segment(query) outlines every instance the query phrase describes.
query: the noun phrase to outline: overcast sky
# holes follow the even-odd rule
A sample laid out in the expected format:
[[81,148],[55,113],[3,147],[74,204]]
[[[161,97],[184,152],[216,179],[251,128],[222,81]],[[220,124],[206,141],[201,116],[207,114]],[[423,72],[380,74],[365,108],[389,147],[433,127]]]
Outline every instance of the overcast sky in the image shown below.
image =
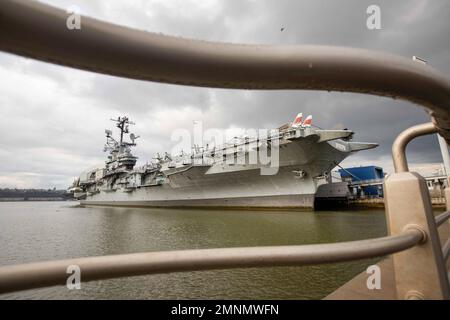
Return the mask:
[[[356,132],[355,140],[381,143],[379,148],[358,153],[343,161],[345,166],[373,164],[383,166],[387,172],[393,171],[390,150],[394,138],[403,130],[412,125],[430,120],[425,111],[408,103],[384,98],[357,94],[308,91],[253,91],[195,88],[130,80],[57,66],[0,52],[0,106],[2,113],[0,120],[0,187],[35,188],[66,188],[80,172],[103,162],[104,129],[113,127],[110,118],[125,114],[136,121],[135,131],[140,137],[136,151],[140,163],[145,163],[157,152],[169,151],[175,143],[170,140],[173,130],[180,128],[192,129],[193,120],[202,120],[205,127],[224,128],[272,128],[292,120],[297,113],[312,114],[316,125],[326,128],[348,128]],[[429,64],[445,73],[450,75],[450,0],[375,1],[355,0],[351,1],[227,0],[143,0],[113,1],[87,0],[83,1],[47,0],[43,2],[65,9],[73,5],[78,6],[83,14],[100,19],[148,31],[205,40],[241,43],[285,44],[313,44],[347,46],[371,49],[397,54],[410,58],[415,55],[425,58]],[[436,135],[414,141],[408,149],[410,162],[441,162]],[[370,30],[366,27],[367,7],[375,3],[381,7],[381,30]]]

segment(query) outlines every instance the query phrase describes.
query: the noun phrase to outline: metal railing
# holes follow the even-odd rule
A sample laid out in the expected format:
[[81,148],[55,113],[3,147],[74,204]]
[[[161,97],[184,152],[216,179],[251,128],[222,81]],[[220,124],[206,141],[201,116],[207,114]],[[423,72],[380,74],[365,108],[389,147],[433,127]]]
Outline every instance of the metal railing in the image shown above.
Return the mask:
[[450,218],[450,211],[447,211],[443,213],[437,216],[436,216],[435,220],[436,222],[436,226],[438,227],[440,226]]
[[348,261],[382,256],[408,249],[425,240],[424,234],[413,227],[398,236],[391,236],[375,239],[327,244],[319,244],[296,246],[286,246],[204,249],[141,253],[81,258],[66,260],[42,262],[0,267],[0,293],[56,285],[65,285],[67,280],[67,266],[75,265],[80,267],[83,282],[112,278],[153,274],[165,273],[234,268],[278,266],[299,266]]
[[443,252],[443,256],[445,261],[449,258],[450,252],[450,239],[448,239],[444,245],[442,250]]
[[[386,213],[390,236],[382,238],[340,243],[294,246],[208,249],[142,253],[42,262],[0,267],[0,293],[49,286],[66,284],[67,267],[74,264],[81,267],[83,281],[149,274],[227,268],[301,265],[340,262],[393,254],[397,296],[400,299],[448,299],[450,295],[445,259],[449,256],[449,241],[442,247],[439,241],[437,230],[449,217],[449,212],[434,218],[425,180],[417,174],[408,172],[405,154],[406,145],[414,137],[436,131],[450,142],[450,79],[430,67],[396,56],[359,49],[318,46],[271,46],[220,44],[170,37],[121,27],[82,16],[82,32],[66,30],[66,12],[37,2],[3,0],[0,9],[0,50],[49,62],[116,76],[175,84],[222,88],[259,89],[307,89],[357,92],[398,98],[421,104],[430,112],[434,124],[425,124],[406,131],[394,142],[393,154],[396,171],[385,180]],[[450,206],[450,189],[446,188],[447,206]]]
[[[407,129],[400,134],[393,143],[392,151],[395,173],[387,177],[384,183],[386,211],[389,229],[391,234],[397,234],[409,226],[414,225],[421,229],[427,236],[427,241],[421,246],[417,246],[409,250],[393,256],[397,294],[399,298],[417,298],[450,299],[450,287],[446,262],[448,255],[442,247],[437,228],[450,218],[450,198],[446,198],[448,212],[435,217],[432,209],[430,196],[425,179],[418,174],[409,172],[406,155],[406,145],[415,138],[439,131],[433,123],[424,123]],[[448,187],[445,193],[448,194]]]
[[394,142],[392,149],[392,152],[395,172],[408,172],[409,170],[406,157],[406,147],[409,142],[415,138],[419,136],[430,134],[438,132],[437,127],[432,123],[424,123],[409,128],[401,133]]

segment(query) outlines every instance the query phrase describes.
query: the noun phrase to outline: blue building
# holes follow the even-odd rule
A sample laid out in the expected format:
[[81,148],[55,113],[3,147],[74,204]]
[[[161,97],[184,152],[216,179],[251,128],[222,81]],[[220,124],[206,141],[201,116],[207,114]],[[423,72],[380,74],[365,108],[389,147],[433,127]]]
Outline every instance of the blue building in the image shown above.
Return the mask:
[[[369,180],[377,180],[384,179],[384,173],[382,167],[372,166],[367,166],[363,167],[343,168],[338,170],[341,177],[342,181],[346,181],[353,182],[356,184],[359,182],[366,182]],[[382,197],[383,193],[382,186],[377,185],[375,186],[362,186],[356,191],[360,196],[362,191],[364,195],[371,196],[378,196]]]

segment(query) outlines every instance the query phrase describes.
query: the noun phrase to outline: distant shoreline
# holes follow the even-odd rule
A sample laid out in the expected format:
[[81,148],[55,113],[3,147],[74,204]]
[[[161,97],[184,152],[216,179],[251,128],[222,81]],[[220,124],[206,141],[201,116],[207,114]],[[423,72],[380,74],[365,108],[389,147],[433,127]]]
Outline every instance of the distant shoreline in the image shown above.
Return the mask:
[[47,189],[24,189],[8,188],[0,189],[0,202],[13,202],[36,201],[61,201],[72,200],[74,199],[73,194],[67,193],[67,190]]

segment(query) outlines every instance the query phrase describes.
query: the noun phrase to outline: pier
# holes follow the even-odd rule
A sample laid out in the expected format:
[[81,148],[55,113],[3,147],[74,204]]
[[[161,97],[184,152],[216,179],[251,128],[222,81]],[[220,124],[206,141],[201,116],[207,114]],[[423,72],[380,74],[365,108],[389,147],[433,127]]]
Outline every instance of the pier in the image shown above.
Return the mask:
[[203,249],[125,254],[40,262],[0,267],[0,293],[67,284],[67,267],[75,265],[82,269],[84,282],[104,279],[165,273],[251,267],[282,266],[299,266],[342,262],[378,257],[390,257],[380,263],[385,291],[369,293],[363,288],[367,274],[360,274],[327,298],[336,299],[450,299],[448,272],[448,260],[450,253],[450,239],[442,229],[448,227],[450,214],[450,189],[446,189],[447,212],[434,216],[425,179],[417,174],[409,172],[405,151],[407,144],[418,136],[437,133],[450,142],[450,83],[447,77],[428,66],[409,59],[372,51],[348,48],[309,46],[278,47],[251,45],[216,44],[159,35],[110,24],[83,16],[83,32],[67,41],[67,33],[56,26],[65,25],[66,12],[37,2],[4,0],[0,9],[0,50],[75,68],[135,79],[185,85],[233,89],[294,89],[346,91],[392,97],[420,104],[429,111],[433,121],[406,129],[395,141],[392,149],[395,171],[384,181],[385,203],[389,235],[385,237],[347,242],[304,245]]
[[[385,178],[369,179],[362,179],[358,176],[352,174],[351,179],[340,177],[334,177],[338,182],[330,182],[320,185],[316,194],[316,204],[317,208],[328,208],[343,207],[360,209],[371,208],[384,208],[385,203],[384,196],[384,188]],[[446,204],[445,195],[445,190],[448,186],[447,176],[441,173],[438,175],[424,175],[419,172],[425,179],[430,195],[431,204],[435,208],[445,208]],[[347,177],[352,173],[348,170],[371,168],[371,167],[358,167],[347,169],[342,168],[338,171],[348,172]],[[450,171],[445,169],[443,164],[440,164],[443,172]],[[416,172],[414,169],[410,171]]]
[[[396,290],[395,271],[392,257],[388,257],[379,261],[376,265],[380,268],[381,284],[381,289],[369,289],[367,285],[367,280],[370,275],[366,271],[362,272],[346,283],[324,298],[326,300],[395,300],[399,299]],[[443,224],[440,229],[440,242],[442,246],[445,246],[446,241],[450,236],[450,224]],[[447,258],[446,268],[450,271],[450,260]]]

